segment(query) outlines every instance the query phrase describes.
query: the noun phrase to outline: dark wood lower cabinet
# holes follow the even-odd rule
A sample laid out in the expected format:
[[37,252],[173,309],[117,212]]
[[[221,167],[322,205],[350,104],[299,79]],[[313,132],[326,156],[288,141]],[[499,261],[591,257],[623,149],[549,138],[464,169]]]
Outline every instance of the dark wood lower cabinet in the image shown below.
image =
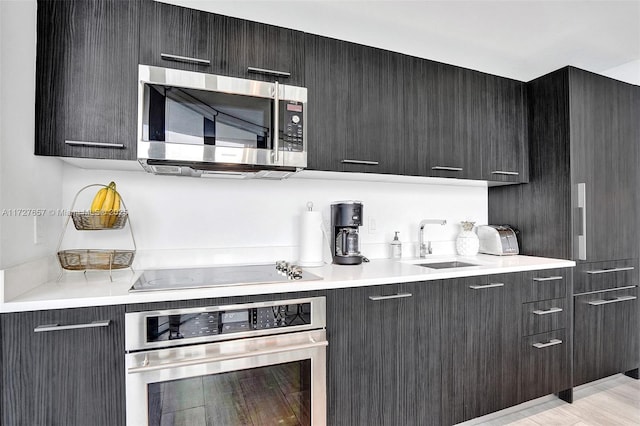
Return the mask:
[[637,287],[631,288],[574,296],[575,309],[574,360],[574,382],[575,386],[611,375],[637,369],[640,365],[639,338],[639,330],[640,324]]
[[444,319],[441,340],[443,359],[443,424],[456,424],[518,403],[519,351],[520,320],[519,315],[520,295],[519,274],[510,274],[453,279],[444,282]]
[[328,379],[328,425],[441,425],[440,407],[441,403],[440,380],[441,372],[439,342],[441,314],[441,282],[404,284],[342,289],[327,292]]
[[[124,315],[125,307],[115,306],[13,313],[3,314],[1,318],[2,342],[2,372],[3,406],[1,424],[8,425],[112,426],[125,424]],[[87,324],[94,321],[110,321],[108,326],[33,332],[39,326],[57,324],[61,326]]]

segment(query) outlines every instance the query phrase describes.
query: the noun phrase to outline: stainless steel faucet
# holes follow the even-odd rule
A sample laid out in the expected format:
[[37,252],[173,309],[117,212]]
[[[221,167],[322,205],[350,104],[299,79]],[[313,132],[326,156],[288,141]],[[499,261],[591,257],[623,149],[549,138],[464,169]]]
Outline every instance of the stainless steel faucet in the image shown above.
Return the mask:
[[419,237],[418,241],[419,249],[419,258],[425,258],[427,254],[432,254],[431,242],[429,240],[427,245],[425,245],[424,240],[424,229],[425,225],[430,224],[434,224],[445,225],[447,220],[435,219],[425,219],[420,222],[419,227]]

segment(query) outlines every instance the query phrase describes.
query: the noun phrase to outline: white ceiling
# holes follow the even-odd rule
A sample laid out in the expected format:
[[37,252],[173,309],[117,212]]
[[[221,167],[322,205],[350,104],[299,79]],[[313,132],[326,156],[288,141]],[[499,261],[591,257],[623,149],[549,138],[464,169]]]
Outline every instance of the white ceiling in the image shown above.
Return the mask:
[[526,81],[567,65],[573,66],[608,75],[636,84],[640,84],[640,0],[542,0],[534,1],[506,0],[498,1],[476,0],[453,0],[375,1],[353,0],[342,1],[294,0],[161,0],[165,2],[305,31],[386,49]]

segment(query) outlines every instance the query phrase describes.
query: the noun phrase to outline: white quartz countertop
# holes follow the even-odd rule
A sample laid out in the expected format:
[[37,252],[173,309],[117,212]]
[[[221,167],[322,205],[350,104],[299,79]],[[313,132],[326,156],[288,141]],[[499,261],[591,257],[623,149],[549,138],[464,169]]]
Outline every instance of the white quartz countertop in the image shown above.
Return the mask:
[[[97,271],[65,273],[60,281],[48,281],[26,292],[5,300],[0,306],[0,312],[13,312],[52,309],[168,301],[305,291],[422,281],[556,268],[573,267],[576,262],[565,260],[525,256],[501,256],[480,255],[469,257],[447,255],[445,256],[431,256],[427,259],[404,259],[400,260],[374,259],[370,262],[354,266],[330,265],[304,269],[323,278],[322,280],[268,284],[254,284],[143,292],[129,292],[130,288],[143,271],[120,270],[113,273],[113,281],[109,280],[108,273]],[[478,265],[468,267],[444,269],[431,269],[415,265],[414,263],[441,262],[455,260]]]

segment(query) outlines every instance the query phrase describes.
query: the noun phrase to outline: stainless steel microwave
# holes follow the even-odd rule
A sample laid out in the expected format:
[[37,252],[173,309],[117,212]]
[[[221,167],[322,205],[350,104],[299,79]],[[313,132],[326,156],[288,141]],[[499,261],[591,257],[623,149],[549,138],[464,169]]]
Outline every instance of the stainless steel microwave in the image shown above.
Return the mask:
[[306,124],[307,120],[307,89],[289,85],[150,66],[139,65],[138,132],[137,154],[139,163],[149,172],[156,174],[195,176],[256,177],[283,179],[307,166]]

